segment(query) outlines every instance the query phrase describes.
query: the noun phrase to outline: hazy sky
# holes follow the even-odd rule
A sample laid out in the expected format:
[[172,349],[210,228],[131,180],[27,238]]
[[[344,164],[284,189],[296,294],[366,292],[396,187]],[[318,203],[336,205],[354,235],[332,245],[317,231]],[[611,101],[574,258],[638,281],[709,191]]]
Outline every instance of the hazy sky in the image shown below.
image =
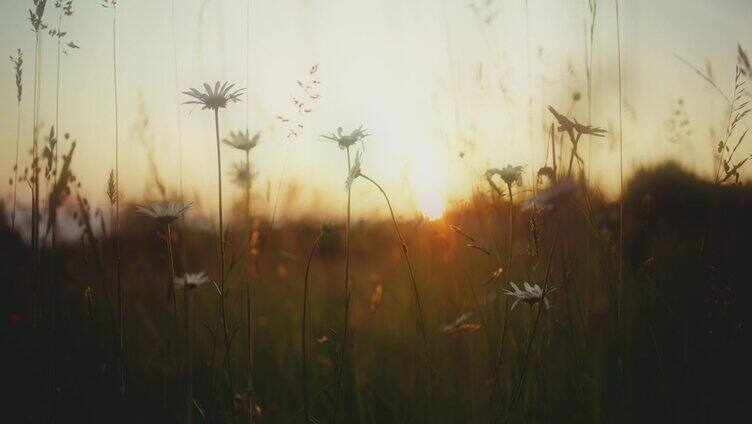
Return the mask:
[[[580,122],[588,122],[586,71],[589,17],[587,0],[529,0],[527,33],[524,1],[450,0],[255,0],[175,0],[174,29],[171,0],[120,0],[117,10],[117,42],[122,191],[130,198],[143,199],[149,174],[144,148],[133,129],[141,107],[148,114],[158,167],[174,197],[178,184],[178,114],[182,132],[184,179],[188,199],[201,198],[203,210],[212,210],[216,188],[216,162],[212,113],[178,103],[177,91],[224,79],[248,88],[242,102],[221,113],[221,135],[248,127],[262,132],[261,145],[252,152],[258,176],[255,189],[257,210],[268,211],[267,190],[273,199],[278,182],[284,175],[280,214],[284,219],[308,213],[323,218],[341,215],[346,167],[344,153],[318,135],[362,124],[373,132],[366,142],[363,171],[381,182],[393,196],[399,212],[408,215],[420,210],[432,213],[466,196],[473,181],[489,166],[500,167],[508,163],[540,166],[546,150],[542,126],[551,122],[544,108],[549,104],[567,112],[574,91],[584,95],[572,112]],[[628,0],[621,3],[624,104],[624,147],[627,169],[669,157],[707,173],[712,159],[711,124],[720,132],[724,122],[725,101],[676,58],[676,54],[704,69],[709,61],[719,87],[731,89],[737,43],[752,49],[752,2],[745,0]],[[60,128],[79,141],[73,165],[88,197],[103,200],[107,176],[114,163],[114,114],[111,10],[102,8],[97,0],[75,0],[73,16],[62,21],[69,38],[82,48],[61,57]],[[592,123],[616,131],[618,122],[616,34],[614,1],[597,1],[593,63]],[[26,165],[31,141],[34,36],[27,18],[31,0],[0,1],[0,50],[8,56],[21,47],[25,58],[21,125],[22,163]],[[15,154],[16,108],[14,77],[9,62],[0,69],[0,167],[10,177]],[[50,36],[43,37],[41,116],[46,131],[55,118],[56,47]],[[594,143],[590,155],[594,176],[609,191],[618,179],[618,145],[613,135]],[[665,124],[680,97],[691,120],[689,143],[672,144]],[[310,66],[317,65],[318,99],[306,101],[312,112],[298,118],[291,99],[304,97],[295,81],[308,79]],[[360,181],[353,191],[355,213],[386,212],[377,191]],[[296,140],[286,140],[287,127],[275,118],[279,114],[305,125]],[[224,148],[225,168],[243,156]],[[57,12],[50,3],[45,21],[55,27]],[[533,144],[529,136],[528,103],[532,110]]]

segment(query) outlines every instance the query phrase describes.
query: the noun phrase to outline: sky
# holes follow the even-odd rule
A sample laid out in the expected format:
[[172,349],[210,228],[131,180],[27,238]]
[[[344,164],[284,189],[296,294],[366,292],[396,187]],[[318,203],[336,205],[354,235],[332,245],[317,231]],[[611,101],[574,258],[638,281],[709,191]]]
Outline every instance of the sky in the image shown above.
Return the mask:
[[[73,1],[74,15],[62,20],[67,40],[81,47],[61,55],[57,98],[57,43],[48,36],[42,36],[41,59],[40,119],[45,134],[58,118],[59,133],[69,133],[78,143],[72,166],[82,184],[81,192],[96,203],[104,203],[107,177],[114,164],[115,105],[114,74],[116,70],[121,192],[138,203],[156,199],[147,158],[149,148],[171,199],[179,197],[181,174],[185,199],[196,202],[196,212],[212,215],[216,201],[216,152],[213,113],[180,103],[189,99],[178,92],[209,82],[228,81],[246,89],[241,101],[220,112],[220,136],[242,129],[261,132],[261,142],[251,155],[256,176],[253,209],[268,216],[277,204],[277,219],[336,219],[344,215],[346,154],[319,135],[364,126],[372,133],[364,142],[363,172],[383,184],[400,215],[437,217],[446,208],[466,200],[488,167],[526,165],[526,175],[543,165],[547,152],[545,127],[552,123],[546,105],[609,130],[608,136],[581,147],[591,170],[591,178],[612,195],[618,193],[619,140],[618,61],[615,2],[597,1],[591,53],[589,34],[591,19],[587,0],[378,0],[120,0],[116,9],[115,46],[117,66],[113,67],[113,12],[95,0]],[[745,0],[623,0],[620,4],[624,166],[628,174],[638,167],[672,159],[706,176],[710,173],[717,136],[725,126],[726,101],[678,57],[704,70],[710,64],[717,85],[728,92],[732,89],[737,43],[752,49],[752,2]],[[21,105],[21,168],[28,164],[32,130],[34,34],[27,19],[31,0],[0,1],[0,51],[11,56],[19,47],[24,53],[23,94]],[[0,168],[10,178],[15,159],[17,106],[13,71],[9,63],[0,69]],[[360,180],[353,187],[353,211],[358,218],[388,214],[379,191]],[[680,101],[689,119],[689,135],[672,142],[667,122]],[[242,195],[226,172],[244,155],[223,147],[224,183],[231,199]],[[592,52],[592,103],[588,108],[587,67]],[[48,4],[45,20],[50,27],[57,27],[57,10]],[[303,100],[308,113],[299,113],[292,100]],[[20,187],[19,201],[28,203],[28,189]],[[291,124],[301,124],[295,137],[288,137]],[[136,130],[147,115],[149,131]],[[313,85],[308,96],[297,83]],[[11,196],[7,186],[0,196]],[[573,93],[582,95],[573,105]]]

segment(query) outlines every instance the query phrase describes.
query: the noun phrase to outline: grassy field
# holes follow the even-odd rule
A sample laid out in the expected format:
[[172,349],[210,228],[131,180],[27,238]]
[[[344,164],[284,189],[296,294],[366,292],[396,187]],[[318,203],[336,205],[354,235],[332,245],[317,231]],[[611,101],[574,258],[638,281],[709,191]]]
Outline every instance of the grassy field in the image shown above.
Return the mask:
[[[513,245],[509,244],[509,205],[505,198],[479,192],[472,200],[437,221],[400,221],[420,292],[428,349],[422,342],[409,275],[391,222],[356,222],[352,225],[349,330],[337,416],[341,422],[622,422],[715,421],[743,415],[743,363],[745,271],[750,193],[747,187],[718,188],[669,165],[636,174],[625,195],[625,249],[623,281],[618,278],[618,204],[603,202],[597,192],[576,190],[544,212],[533,213],[514,207]],[[2,362],[5,366],[6,414],[12,422],[43,421],[53,411],[60,421],[93,422],[112,421],[185,422],[186,358],[185,310],[174,307],[165,294],[171,276],[159,224],[147,225],[130,204],[123,205],[122,276],[125,286],[125,394],[119,393],[112,271],[98,275],[94,264],[97,248],[104,263],[113,263],[107,238],[97,245],[64,245],[57,252],[62,290],[55,334],[50,334],[50,249],[42,249],[38,324],[34,329],[30,313],[30,252],[5,225],[2,245],[5,287]],[[252,256],[245,227],[232,225],[227,249],[231,265],[226,293],[234,392],[242,398],[247,391],[248,349],[245,294],[250,280],[252,299],[254,411],[259,422],[303,421],[302,340],[307,342],[307,386],[311,421],[332,422],[335,410],[338,363],[342,349],[344,225],[336,224],[321,240],[311,260],[306,335],[301,335],[305,263],[321,225],[313,222],[293,222],[271,229],[265,221],[256,224],[262,236]],[[208,283],[190,291],[191,354],[194,358],[194,420],[223,423],[232,420],[217,288]],[[172,232],[178,274],[205,267],[211,276],[217,274],[216,235],[187,225]],[[546,296],[551,308],[521,302],[512,309],[506,280],[556,288]],[[248,397],[234,400],[238,420],[248,421]],[[51,371],[55,370],[55,390],[50,392]],[[186,291],[177,291],[179,306]]]
[[[67,35],[74,2],[33,0],[26,16],[35,41],[12,51],[13,92],[15,152],[9,187],[0,200],[0,387],[5,387],[0,422],[310,423],[737,422],[747,418],[748,312],[742,301],[750,296],[748,243],[752,230],[752,188],[747,182],[751,63],[742,45],[737,46],[735,71],[726,90],[709,63],[704,71],[676,54],[677,63],[723,104],[725,122],[708,124],[712,146],[699,141],[683,98],[672,100],[664,129],[671,146],[634,155],[642,147],[624,127],[648,133],[636,113],[649,114],[655,98],[636,104],[622,97],[642,64],[623,65],[620,1],[609,12],[607,38],[596,40],[597,1],[582,2],[584,70],[569,57],[564,77],[533,73],[531,62],[548,68],[543,48],[531,42],[527,0],[522,8],[524,48],[526,84],[511,80],[512,94],[523,84],[525,95],[511,101],[499,57],[516,64],[522,58],[496,54],[488,33],[501,10],[492,2],[468,2],[491,58],[474,64],[474,85],[465,98],[455,61],[447,9],[414,8],[423,24],[443,16],[451,80],[422,86],[421,53],[399,53],[408,77],[397,72],[377,85],[362,75],[358,84],[378,101],[344,90],[353,75],[346,65],[330,74],[342,92],[326,93],[317,62],[309,64],[279,116],[251,88],[258,45],[251,49],[251,2],[233,2],[230,11],[243,20],[244,47],[228,49],[227,57],[244,60],[245,85],[214,81],[181,88],[181,72],[226,75],[225,45],[208,35],[206,15],[216,15],[222,39],[222,6],[203,1],[183,10],[171,2],[171,48],[118,44],[118,34],[133,37],[133,29],[118,27],[118,0],[97,1],[97,32],[94,51],[103,66],[85,69],[113,84],[106,94],[91,79],[97,102],[77,111],[68,108],[64,62],[80,47]],[[386,107],[380,139],[362,126],[302,137],[324,93]],[[256,154],[262,130],[270,142],[320,141],[348,166],[334,187],[313,184],[334,174],[331,157],[304,157],[314,166],[285,181],[288,155]],[[131,68],[148,68],[161,90],[160,122],[166,109],[176,121],[152,123],[141,96],[135,124],[127,135],[118,108],[141,87],[136,76],[123,89],[122,49]],[[410,161],[388,169],[415,179],[412,208],[391,203],[401,198],[363,165],[363,154],[393,160],[385,139],[407,152]],[[112,139],[79,145],[59,122],[77,114],[99,118],[85,127],[98,137],[112,125]],[[493,112],[494,135],[478,135],[474,113],[459,109],[464,102]],[[480,142],[509,157],[529,152],[530,163],[489,163]],[[156,145],[162,126],[175,124],[177,137],[170,155]],[[439,178],[467,179],[463,195],[449,200]],[[130,24],[155,17],[148,1],[124,12]],[[223,134],[239,117],[225,112],[245,102],[245,130]],[[83,152],[106,152],[107,174],[81,157]],[[123,153],[123,141],[135,141],[146,154],[143,164]],[[369,213],[363,213],[352,186],[373,190]],[[179,69],[178,53],[195,47],[199,62]],[[323,20],[328,9],[305,6],[291,12]],[[172,52],[171,73],[160,74],[152,61]],[[178,38],[175,24],[195,11],[195,25]],[[438,150],[465,166],[466,175],[454,176]],[[582,119],[601,107],[609,131]],[[594,101],[593,66],[601,61],[605,70]],[[415,90],[412,106],[395,104],[390,89],[408,99],[407,88]],[[183,166],[184,149],[201,162],[200,173]],[[143,49],[151,51],[147,64],[128,61]],[[306,209],[293,201],[303,192],[314,193]],[[591,156],[591,140],[605,138],[600,155]],[[570,84],[565,94],[546,95],[545,88]],[[373,63],[348,57],[354,69],[369,69]],[[453,114],[454,136],[438,127]],[[416,29],[405,39],[435,39]],[[625,144],[631,141],[631,165],[625,170]],[[277,214],[287,201],[297,218]],[[610,47],[606,54],[594,57],[597,41]],[[167,177],[167,161],[176,168],[177,182]],[[313,216],[338,216],[338,221],[315,222]],[[717,107],[709,101],[705,109],[711,122]],[[371,49],[394,53],[387,41]],[[331,38],[350,42],[344,29]],[[596,162],[608,172],[592,177]],[[133,187],[142,183],[149,188],[139,195]],[[495,109],[503,96],[503,120]],[[85,197],[106,187],[106,196]],[[325,198],[347,199],[335,206]],[[78,178],[96,172],[98,180]]]

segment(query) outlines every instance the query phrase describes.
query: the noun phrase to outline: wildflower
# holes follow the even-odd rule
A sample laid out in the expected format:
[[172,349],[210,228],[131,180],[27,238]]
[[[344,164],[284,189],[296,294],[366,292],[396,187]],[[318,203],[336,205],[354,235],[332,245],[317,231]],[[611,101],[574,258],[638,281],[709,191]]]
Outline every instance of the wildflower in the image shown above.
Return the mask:
[[201,92],[193,88],[182,93],[196,99],[184,102],[183,104],[195,104],[202,105],[202,109],[211,109],[216,111],[221,108],[226,108],[228,102],[233,103],[239,101],[242,94],[243,88],[232,91],[235,84],[229,84],[225,81],[221,86],[218,80],[213,88],[208,84],[204,83],[203,86],[206,92]]
[[203,284],[209,281],[209,279],[203,271],[196,273],[187,273],[182,277],[178,277],[174,278],[175,285],[183,288],[190,289],[194,289]]
[[581,135],[586,134],[592,135],[598,137],[603,137],[606,131],[599,127],[595,127],[578,123],[576,119],[573,121],[556,111],[552,106],[548,106],[548,110],[554,115],[559,125],[556,129],[561,132],[567,132],[573,143],[580,138]]
[[522,173],[524,169],[524,166],[516,166],[508,165],[501,169],[495,168],[491,168],[486,171],[486,178],[490,181],[494,175],[498,175],[510,188],[513,184],[522,185]]
[[542,299],[548,309],[550,307],[546,296],[555,290],[555,288],[547,288],[545,291],[536,284],[532,286],[526,282],[523,285],[525,290],[520,290],[515,283],[510,283],[514,291],[504,290],[505,294],[515,298],[515,300],[510,310],[514,308],[519,301],[522,301],[531,305],[539,303]]
[[245,163],[233,163],[230,172],[232,179],[233,183],[241,187],[246,187],[250,186],[257,173],[253,172],[247,167]]
[[345,187],[348,192],[351,188],[352,184],[354,180],[361,176],[361,166],[362,156],[361,152],[357,152],[355,158],[354,162],[351,168],[345,184]]
[[192,205],[172,201],[174,202],[156,203],[148,207],[137,206],[137,212],[148,217],[155,218],[161,223],[168,224],[172,222],[185,212]]
[[322,135],[321,137],[338,143],[340,149],[346,149],[358,142],[369,136],[370,134],[367,130],[363,130],[362,124],[361,126],[354,130],[349,134],[344,134],[342,127],[338,127],[336,132],[329,135]]
[[247,152],[257,146],[260,138],[260,132],[257,132],[253,137],[249,137],[249,132],[247,129],[245,132],[241,131],[235,132],[230,133],[229,139],[222,139],[223,143],[234,148],[242,151]]

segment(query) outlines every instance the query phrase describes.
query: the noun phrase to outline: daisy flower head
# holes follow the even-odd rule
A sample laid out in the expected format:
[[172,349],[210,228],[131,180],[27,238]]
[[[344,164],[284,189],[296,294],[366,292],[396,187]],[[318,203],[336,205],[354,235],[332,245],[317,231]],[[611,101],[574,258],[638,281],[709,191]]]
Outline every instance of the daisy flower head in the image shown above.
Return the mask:
[[222,139],[223,143],[234,148],[242,151],[247,152],[257,146],[260,138],[260,132],[258,132],[252,137],[249,136],[249,132],[247,129],[245,132],[241,131],[235,132],[234,131],[230,133],[229,139]]
[[514,308],[519,301],[527,302],[531,306],[542,301],[543,301],[548,309],[550,306],[546,296],[555,290],[555,288],[546,288],[545,291],[537,284],[532,286],[526,282],[523,285],[524,289],[520,290],[518,286],[514,282],[509,282],[513,290],[504,290],[505,294],[514,298],[515,300],[510,310],[514,309]]
[[603,137],[606,132],[605,130],[599,127],[595,127],[578,123],[576,119],[573,121],[557,111],[552,106],[548,106],[548,109],[558,122],[557,130],[561,132],[567,132],[571,140],[579,139],[580,135],[588,134],[597,137]]
[[239,102],[243,89],[232,90],[235,85],[227,82],[221,83],[218,80],[213,88],[207,83],[203,84],[204,91],[202,92],[192,87],[189,91],[182,92],[186,95],[195,99],[184,102],[183,104],[194,104],[201,105],[203,109],[217,110],[221,108],[226,108],[228,103],[232,103]]
[[321,137],[328,140],[336,142],[341,149],[345,149],[351,147],[351,146],[369,136],[370,134],[368,130],[364,130],[362,125],[348,134],[344,133],[342,127],[338,127],[336,132],[329,135],[322,135]]
[[522,184],[522,174],[525,166],[516,166],[508,165],[501,169],[495,168],[491,168],[486,171],[486,178],[490,180],[496,175],[497,175],[510,187],[515,184],[519,186]]
[[179,287],[191,290],[196,288],[201,285],[207,283],[209,280],[204,271],[196,273],[187,273],[182,277],[176,277],[174,280],[175,285]]
[[233,183],[240,187],[245,187],[250,186],[257,175],[257,173],[252,171],[246,167],[245,163],[237,162],[232,164],[232,169],[230,170],[230,174],[232,178]]
[[185,204],[175,201],[168,202],[156,203],[146,207],[142,206],[137,206],[137,212],[145,216],[155,219],[161,223],[165,224],[169,224],[182,215],[185,211],[191,207],[191,203]]

